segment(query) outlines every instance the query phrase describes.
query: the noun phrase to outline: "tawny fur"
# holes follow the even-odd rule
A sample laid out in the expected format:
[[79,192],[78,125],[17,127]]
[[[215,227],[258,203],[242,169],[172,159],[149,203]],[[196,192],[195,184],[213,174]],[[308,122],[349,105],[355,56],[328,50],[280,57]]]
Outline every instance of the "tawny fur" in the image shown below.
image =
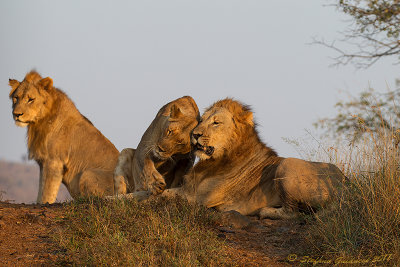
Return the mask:
[[143,135],[141,140],[136,150],[128,148],[121,151],[114,174],[114,185],[116,194],[124,194],[137,191],[149,191],[153,194],[158,194],[164,191],[165,188],[171,188],[181,185],[184,174],[193,166],[194,157],[190,143],[190,136],[191,132],[197,124],[200,116],[196,102],[189,96],[185,96],[169,103],[162,107],[151,124]]
[[[198,148],[195,154],[201,159],[184,178],[184,184],[181,188],[166,189],[162,195],[169,196],[179,195],[191,201],[222,211],[235,210],[244,215],[258,215],[263,218],[265,217],[278,219],[295,217],[301,208],[317,208],[329,202],[335,195],[341,183],[345,178],[339,169],[332,164],[306,161],[300,159],[279,157],[273,150],[260,141],[253,119],[253,112],[246,106],[231,99],[227,99],[216,102],[204,113],[198,126],[193,130],[192,139],[192,144]],[[142,193],[138,193],[129,196],[140,200],[149,197]],[[213,154],[207,154],[207,148],[213,147]]]
[[113,195],[113,173],[118,157],[118,151],[111,142],[96,129],[88,119],[81,115],[73,103],[64,92],[54,87],[52,78],[42,78],[36,71],[30,71],[22,82],[10,79],[9,83],[12,88],[10,94],[13,104],[13,116],[17,126],[27,126],[27,141],[29,157],[37,162],[40,168],[39,190],[37,199],[37,203],[51,203],[55,202],[61,181],[66,186],[72,197],[87,195]]

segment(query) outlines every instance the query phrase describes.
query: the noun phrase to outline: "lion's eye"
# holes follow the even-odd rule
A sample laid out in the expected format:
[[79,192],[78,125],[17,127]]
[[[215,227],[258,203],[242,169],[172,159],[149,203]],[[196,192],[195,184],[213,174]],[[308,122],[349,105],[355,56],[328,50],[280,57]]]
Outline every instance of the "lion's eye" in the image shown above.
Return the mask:
[[213,125],[219,125],[221,123],[217,121],[215,121],[214,120]]
[[28,103],[32,103],[35,99],[30,97],[28,99]]
[[167,132],[167,136],[170,136],[173,132],[173,131],[169,129]]

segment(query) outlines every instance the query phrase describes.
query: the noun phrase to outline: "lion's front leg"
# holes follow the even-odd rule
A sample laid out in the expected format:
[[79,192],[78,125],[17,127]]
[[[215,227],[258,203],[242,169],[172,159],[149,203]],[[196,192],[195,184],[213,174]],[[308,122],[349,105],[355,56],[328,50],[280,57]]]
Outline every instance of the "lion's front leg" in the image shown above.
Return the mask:
[[56,160],[50,160],[52,161],[47,161],[40,165],[40,171],[39,190],[37,199],[37,203],[41,204],[46,203],[55,203],[56,199],[60,185],[62,181],[63,175],[63,162]]
[[165,189],[166,187],[166,183],[164,178],[157,170],[154,165],[154,162],[149,158],[145,158],[143,170],[144,177],[145,181],[147,184],[148,189],[153,195],[157,195],[162,193]]
[[172,199],[178,196],[189,201],[189,202],[194,203],[195,201],[193,198],[187,197],[182,187],[178,187],[180,188],[172,188],[164,190],[162,193],[157,196],[153,196],[151,192],[147,191],[139,191],[122,195],[107,196],[104,198],[108,200],[123,199],[134,199],[139,202],[141,202],[146,201],[155,197],[164,197],[170,199]]
[[133,191],[134,185],[132,170],[133,161],[135,153],[135,149],[129,148],[124,148],[119,155],[117,164],[115,168],[113,177],[114,183],[114,194],[125,194]]

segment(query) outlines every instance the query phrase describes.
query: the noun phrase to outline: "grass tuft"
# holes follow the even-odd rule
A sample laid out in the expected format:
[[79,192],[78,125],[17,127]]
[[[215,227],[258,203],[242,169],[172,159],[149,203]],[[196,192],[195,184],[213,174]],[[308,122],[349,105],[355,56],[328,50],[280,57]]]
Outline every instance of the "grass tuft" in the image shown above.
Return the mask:
[[343,189],[343,193],[337,201],[329,208],[321,211],[316,215],[311,224],[308,239],[312,245],[314,254],[324,255],[329,258],[336,257],[346,257],[350,259],[367,259],[370,264],[374,258],[380,260],[375,264],[400,266],[400,154],[399,148],[393,141],[393,133],[383,130],[379,132],[369,132],[362,141],[350,149],[351,155],[344,155],[350,160],[345,174],[349,179],[348,183]]
[[234,265],[226,252],[226,244],[218,238],[215,230],[217,215],[216,213],[198,205],[193,205],[181,199],[169,200],[162,198],[157,198],[145,203],[138,203],[133,200],[121,200],[109,201],[97,198],[80,199],[66,205],[66,214],[64,220],[64,226],[57,235],[60,245],[66,248],[72,256],[71,260],[75,265],[140,266],[197,266]]

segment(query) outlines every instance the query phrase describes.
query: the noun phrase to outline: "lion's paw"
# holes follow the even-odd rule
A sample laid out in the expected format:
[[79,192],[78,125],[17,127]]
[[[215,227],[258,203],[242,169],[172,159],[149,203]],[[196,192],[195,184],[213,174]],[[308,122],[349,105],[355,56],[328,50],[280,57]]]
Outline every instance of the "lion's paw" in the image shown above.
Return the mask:
[[157,195],[162,193],[166,188],[166,184],[164,180],[157,180],[155,181],[149,185],[149,190],[153,195]]

